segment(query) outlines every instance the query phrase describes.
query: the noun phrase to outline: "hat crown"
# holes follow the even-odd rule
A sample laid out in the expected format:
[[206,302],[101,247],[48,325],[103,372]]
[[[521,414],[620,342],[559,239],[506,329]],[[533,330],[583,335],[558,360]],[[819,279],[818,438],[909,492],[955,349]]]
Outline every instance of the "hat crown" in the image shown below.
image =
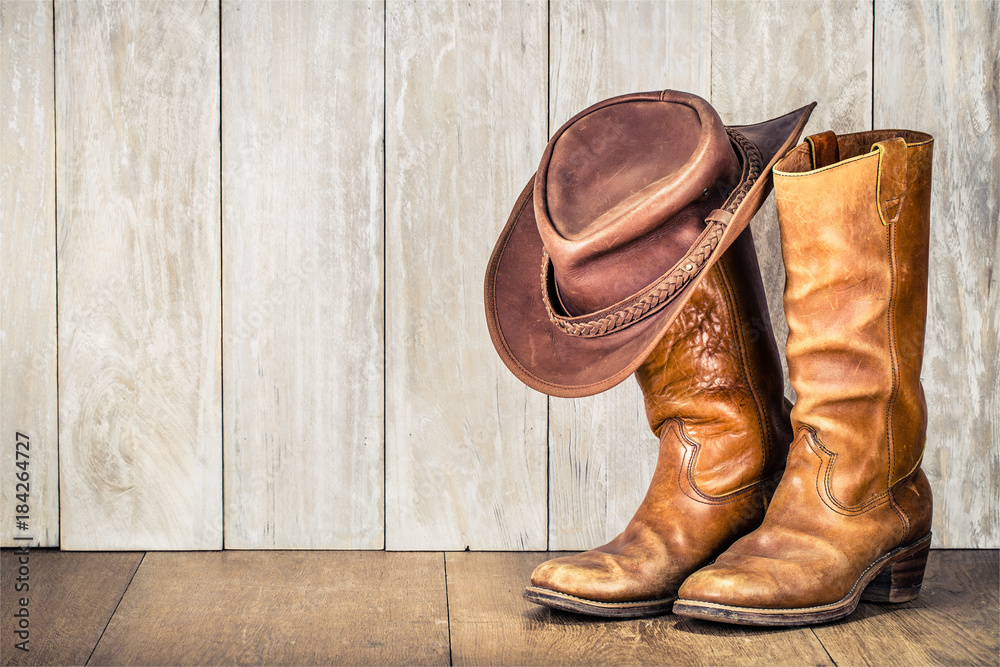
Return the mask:
[[699,96],[673,91],[617,96],[586,109],[563,125],[549,141],[536,175],[534,197],[535,216],[539,232],[552,263],[558,305],[571,317],[603,310],[631,296],[654,282],[679,261],[705,228],[705,217],[719,206],[740,179],[740,164],[722,121],[712,107]]

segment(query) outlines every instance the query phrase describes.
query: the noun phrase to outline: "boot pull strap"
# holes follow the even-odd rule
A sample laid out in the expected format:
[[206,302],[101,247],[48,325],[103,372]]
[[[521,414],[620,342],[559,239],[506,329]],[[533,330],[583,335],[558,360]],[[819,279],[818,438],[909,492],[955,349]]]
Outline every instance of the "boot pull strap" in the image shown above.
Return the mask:
[[827,131],[806,137],[811,150],[812,169],[816,169],[835,164],[840,161],[839,146],[836,134],[832,131]]
[[898,220],[907,186],[907,148],[905,140],[901,136],[890,140],[874,143],[871,150],[878,153],[878,173],[876,187],[876,201],[880,219],[883,225],[887,226],[894,223]]

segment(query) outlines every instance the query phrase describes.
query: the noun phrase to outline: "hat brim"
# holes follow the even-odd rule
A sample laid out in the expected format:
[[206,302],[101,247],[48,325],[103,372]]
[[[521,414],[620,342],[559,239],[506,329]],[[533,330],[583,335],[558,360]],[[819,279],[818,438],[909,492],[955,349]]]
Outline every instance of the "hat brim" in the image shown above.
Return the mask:
[[815,103],[757,125],[732,126],[757,147],[765,168],[736,210],[719,243],[698,274],[663,307],[652,315],[627,327],[599,337],[582,337],[566,333],[550,320],[542,298],[540,272],[544,247],[536,224],[533,200],[534,176],[521,193],[493,251],[485,277],[485,303],[488,328],[494,345],[505,364],[525,384],[538,391],[557,397],[577,397],[597,394],[618,384],[635,371],[660,340],[712,266],[744,230],[770,191],[772,166],[797,143]]

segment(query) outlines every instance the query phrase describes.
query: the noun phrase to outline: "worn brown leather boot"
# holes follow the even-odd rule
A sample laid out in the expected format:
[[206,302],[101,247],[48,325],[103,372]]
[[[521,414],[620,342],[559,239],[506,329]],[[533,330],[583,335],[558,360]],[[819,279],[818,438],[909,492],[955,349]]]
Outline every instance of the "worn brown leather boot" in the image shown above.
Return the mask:
[[930,542],[931,491],[919,464],[925,444],[926,409],[920,379],[926,312],[932,137],[919,132],[887,130],[836,136],[831,132],[813,136],[776,164],[774,180],[787,282],[783,293],[789,334],[786,350],[791,382],[799,397],[791,415],[795,434],[784,475],[760,528],[732,545],[714,564],[695,573],[681,587],[675,613],[722,622],[761,625],[795,625],[828,621],[850,614],[861,600],[904,602],[918,596]]
[[530,601],[563,610],[608,617],[643,617],[669,612],[681,581],[760,523],[791,437],[787,403],[784,399],[779,355],[772,333],[751,233],[747,228],[709,273],[660,342],[635,374],[644,395],[649,426],[660,439],[659,458],[647,495],[623,533],[606,545],[581,554],[550,560],[537,567],[523,596]]

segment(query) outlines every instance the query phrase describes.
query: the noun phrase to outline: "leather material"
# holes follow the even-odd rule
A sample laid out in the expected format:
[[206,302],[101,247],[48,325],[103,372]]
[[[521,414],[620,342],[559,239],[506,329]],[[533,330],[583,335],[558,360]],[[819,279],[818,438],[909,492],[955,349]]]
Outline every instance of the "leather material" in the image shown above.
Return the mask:
[[770,168],[797,140],[815,104],[759,124],[726,127],[709,104],[696,96],[674,91],[629,94],[598,103],[576,115],[552,136],[538,170],[521,193],[495,247],[486,271],[484,300],[490,337],[506,366],[528,386],[554,396],[570,397],[597,394],[624,380],[646,359],[712,267],[742,232],[771,189]]
[[711,270],[655,349],[636,372],[651,429],[660,438],[659,459],[646,497],[622,534],[604,546],[580,554],[551,560],[537,567],[531,578],[532,584],[587,600],[618,602],[661,599],[675,595],[680,583],[693,571],[708,562],[740,536],[758,526],[791,437],[787,403],[783,399],[781,367],[771,328],[751,234],[748,228]]
[[[920,380],[926,312],[932,137],[918,132],[877,131],[838,136],[838,151],[812,149],[823,142],[804,142],[775,166],[774,178],[786,279],[784,302],[789,331],[786,352],[790,377],[798,398],[791,415],[795,435],[786,468],[761,528],[737,542],[712,564],[690,576],[679,592],[681,599],[750,608],[798,609],[836,602],[847,596],[863,572],[880,556],[929,534],[932,508],[930,488],[919,466],[925,443],[926,407]],[[839,163],[822,164],[822,156],[841,155]]]
[[551,260],[561,300],[570,315],[578,316],[608,308],[647,287],[679,261],[705,228],[705,219],[712,210],[720,207],[741,178],[741,167],[724,125],[713,108],[699,97],[666,90],[655,97],[640,95],[618,97],[594,106],[564,125],[551,139],[542,158],[534,184],[535,223]]
[[839,146],[835,132],[830,131],[829,131],[806,137],[806,143],[809,145],[812,159],[812,168],[814,169],[820,166],[833,164],[840,161],[839,152]]

